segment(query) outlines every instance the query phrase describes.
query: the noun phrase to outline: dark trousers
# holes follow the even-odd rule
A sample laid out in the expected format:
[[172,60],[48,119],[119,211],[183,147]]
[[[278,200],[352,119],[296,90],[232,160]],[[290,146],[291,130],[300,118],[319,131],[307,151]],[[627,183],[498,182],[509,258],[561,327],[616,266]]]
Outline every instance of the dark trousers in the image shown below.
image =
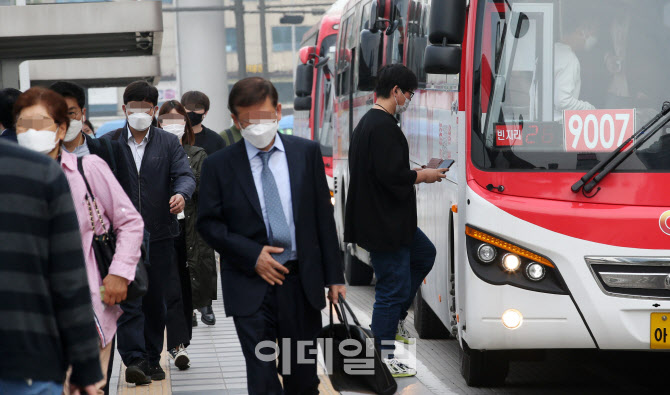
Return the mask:
[[166,315],[165,291],[170,281],[170,271],[174,269],[174,251],[173,238],[150,242],[149,253],[149,260],[150,264],[147,268],[149,284],[147,293],[140,299],[122,304],[123,313],[117,322],[117,332],[118,350],[126,367],[139,359],[147,359],[151,365],[158,365],[163,347]]
[[[248,392],[253,395],[258,394],[270,395],[277,394],[318,394],[319,379],[317,375],[316,354],[316,337],[322,326],[321,313],[310,305],[303,293],[299,275],[288,275],[282,285],[268,286],[264,300],[259,310],[249,316],[233,318],[246,363]],[[272,354],[275,350],[270,346],[276,342],[279,348],[279,367],[274,359],[264,361],[256,357],[256,348],[262,341],[265,345],[259,351],[264,355]],[[298,364],[298,341],[309,341],[309,346],[301,346],[304,357],[315,361],[309,363]],[[278,378],[278,373],[282,374],[284,390]]]
[[175,257],[175,270],[172,271],[169,285],[167,293],[167,317],[166,321],[167,333],[167,346],[168,350],[175,348],[181,344],[187,347],[190,343],[192,336],[192,303],[191,286],[189,270],[187,263],[186,246],[184,226],[183,220],[179,220],[181,231],[179,236],[174,239]]
[[405,319],[408,310],[411,305],[421,283],[433,267],[436,255],[436,250],[434,245],[418,227],[410,247],[404,247],[390,252],[370,251],[370,256],[377,280],[375,288],[375,300],[372,319],[371,328],[376,340],[380,345],[384,357],[393,357],[395,337],[399,320]]

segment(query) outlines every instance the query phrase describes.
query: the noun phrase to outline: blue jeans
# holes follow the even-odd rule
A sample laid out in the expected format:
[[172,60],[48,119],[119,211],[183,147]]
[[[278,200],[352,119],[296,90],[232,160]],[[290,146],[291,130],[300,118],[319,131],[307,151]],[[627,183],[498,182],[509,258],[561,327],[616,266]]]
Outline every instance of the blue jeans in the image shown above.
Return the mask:
[[400,248],[392,252],[370,251],[371,262],[377,279],[375,290],[375,301],[373,311],[371,328],[376,341],[381,348],[383,357],[393,358],[394,344],[398,321],[406,318],[409,309],[421,283],[433,267],[436,255],[436,250],[434,245],[421,230],[417,227],[411,246]]
[[0,379],[0,394],[32,395],[61,395],[63,391],[63,383],[58,383],[51,381],[34,381],[29,385],[26,380],[4,379]]

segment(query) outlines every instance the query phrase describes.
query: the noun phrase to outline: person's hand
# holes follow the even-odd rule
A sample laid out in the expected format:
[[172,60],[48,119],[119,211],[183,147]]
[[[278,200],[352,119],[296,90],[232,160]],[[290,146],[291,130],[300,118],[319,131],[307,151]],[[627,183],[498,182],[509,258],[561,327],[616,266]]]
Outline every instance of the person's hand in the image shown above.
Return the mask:
[[170,206],[170,213],[173,214],[178,214],[178,213],[182,212],[185,206],[185,202],[184,198],[181,194],[177,194],[173,196],[172,196],[169,202]]
[[87,394],[88,395],[95,395],[97,394],[97,390],[95,386],[96,385],[90,385],[83,387],[77,386],[70,383],[70,394],[73,395]]
[[256,262],[255,271],[267,282],[271,285],[277,284],[282,285],[285,279],[284,275],[289,273],[289,270],[284,266],[276,261],[270,254],[273,253],[278,254],[283,252],[284,248],[269,246],[264,246]]
[[419,174],[420,174],[422,178],[421,182],[428,183],[441,182],[443,178],[447,178],[445,173],[449,170],[444,168],[439,169],[426,169],[422,170]]
[[123,302],[127,298],[128,280],[122,277],[112,274],[108,274],[103,280],[103,286],[105,287],[104,296],[103,302],[110,306]]
[[329,288],[328,295],[328,299],[333,303],[338,303],[339,301],[339,295],[342,295],[343,299],[346,299],[346,286],[344,285],[330,285]]

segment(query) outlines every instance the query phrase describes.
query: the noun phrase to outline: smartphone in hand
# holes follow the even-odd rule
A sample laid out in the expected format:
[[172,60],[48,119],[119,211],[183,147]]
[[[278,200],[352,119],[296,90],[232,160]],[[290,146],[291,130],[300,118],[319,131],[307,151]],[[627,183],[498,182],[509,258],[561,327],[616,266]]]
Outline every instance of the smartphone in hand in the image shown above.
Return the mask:
[[440,169],[445,168],[443,169],[448,169],[456,162],[452,159],[448,159],[444,160],[439,164],[437,168]]
[[452,159],[448,159],[432,158],[425,167],[427,168],[436,169],[442,169],[440,168],[448,169],[452,166],[455,161]]

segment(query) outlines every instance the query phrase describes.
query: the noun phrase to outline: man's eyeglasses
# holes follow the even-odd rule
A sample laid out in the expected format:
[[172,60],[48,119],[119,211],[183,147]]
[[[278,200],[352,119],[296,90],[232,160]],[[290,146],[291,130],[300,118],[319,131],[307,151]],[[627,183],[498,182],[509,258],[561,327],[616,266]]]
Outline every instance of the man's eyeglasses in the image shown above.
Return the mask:
[[403,93],[409,93],[410,95],[409,100],[413,100],[412,99],[414,95],[414,92],[410,91],[403,91]]

